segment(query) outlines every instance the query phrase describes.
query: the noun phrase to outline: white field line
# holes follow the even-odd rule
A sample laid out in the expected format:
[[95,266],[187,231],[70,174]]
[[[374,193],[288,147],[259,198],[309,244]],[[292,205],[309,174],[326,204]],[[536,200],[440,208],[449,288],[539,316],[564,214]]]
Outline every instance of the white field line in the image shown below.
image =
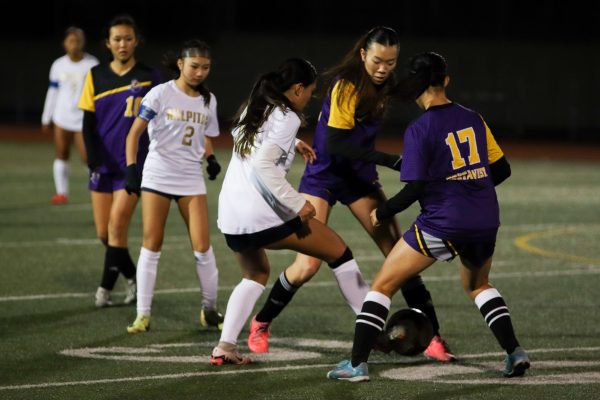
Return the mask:
[[[569,270],[539,271],[526,272],[494,273],[490,274],[492,279],[508,279],[528,277],[545,277],[568,276],[591,275],[600,274],[600,268],[589,267],[585,269]],[[77,298],[92,298],[95,293],[89,292],[78,292],[74,293],[33,294],[29,295],[5,296],[0,297],[0,302],[44,300],[54,299]],[[200,292],[198,287],[182,288],[163,289],[155,290],[155,295],[163,295]],[[307,288],[337,287],[337,281],[332,280],[323,282],[309,282],[303,286]],[[424,276],[424,282],[458,282],[459,276],[434,277],[430,277]],[[234,286],[219,286],[218,291],[232,291]],[[114,292],[117,294],[124,294],[124,292]]]
[[[553,383],[562,384],[596,383],[600,381],[600,374],[595,372],[587,373],[569,373],[565,375],[565,379],[560,379],[562,375],[553,374],[527,377],[522,379],[493,379],[447,380],[439,379],[446,375],[481,372],[485,371],[474,366],[453,365],[442,366],[436,364],[432,366],[415,366],[408,370],[406,368],[402,369],[402,376],[396,376],[397,367],[387,371],[383,371],[380,375],[392,379],[405,379],[412,369],[420,373],[410,379],[423,380],[431,380],[442,383],[459,384],[526,384],[537,385]],[[304,365],[257,368],[246,369],[242,367],[231,369],[222,369],[215,372],[207,371],[119,378],[45,383],[1,386],[0,390],[15,390],[38,389],[69,386],[93,385],[107,383],[132,382],[151,380],[182,379],[194,377],[213,376],[269,372],[279,372],[305,369],[332,368],[333,364],[310,364]],[[574,361],[562,360],[560,361],[538,361],[533,364],[538,370],[569,367],[598,367],[600,363],[595,361]],[[566,348],[536,349],[528,350],[529,353],[566,353],[580,351],[599,352],[600,347],[583,347],[581,348]],[[477,354],[463,355],[460,358],[471,359],[484,358],[492,356],[503,356],[501,352],[490,352]],[[490,369],[496,368],[498,362],[480,364]],[[308,346],[319,346],[318,340],[312,340]],[[448,372],[444,368],[451,368]],[[578,382],[581,377],[582,382]]]
[[241,369],[234,367],[236,369],[223,369],[216,372],[208,371],[158,375],[141,376],[124,378],[104,379],[79,381],[59,382],[55,382],[36,384],[17,385],[5,386],[0,386],[0,390],[15,390],[44,388],[70,386],[89,385],[108,383],[131,382],[153,380],[178,379],[196,377],[209,376],[247,374],[253,373],[291,371],[312,368],[323,368],[330,367],[330,364],[315,364],[313,365],[301,365],[295,366],[273,367],[250,369]]
[[[527,277],[543,277],[566,276],[591,275],[600,274],[600,268],[592,268],[577,270],[538,271],[526,272],[500,273],[491,274],[491,279],[507,279]],[[92,292],[80,292],[78,293],[65,293],[43,294],[24,295],[14,296],[6,296],[0,297],[0,302],[40,300],[74,298],[85,298],[94,296]],[[175,294],[201,292],[197,286],[192,288],[183,288],[161,289],[155,291],[155,294]],[[434,282],[459,281],[459,276],[449,276],[445,277],[424,277],[424,282]],[[333,281],[322,282],[309,282],[303,286],[308,288],[331,287],[337,286],[337,282]],[[219,286],[218,291],[229,291],[233,290],[234,286]],[[117,294],[125,294],[118,292],[114,292]]]

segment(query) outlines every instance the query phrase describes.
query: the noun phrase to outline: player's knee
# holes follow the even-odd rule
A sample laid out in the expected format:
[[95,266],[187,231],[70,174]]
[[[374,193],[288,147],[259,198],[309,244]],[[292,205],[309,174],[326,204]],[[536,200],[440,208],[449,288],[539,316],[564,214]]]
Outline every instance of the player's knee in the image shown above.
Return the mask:
[[319,259],[311,257],[306,257],[301,260],[297,260],[291,267],[286,270],[286,277],[291,284],[297,287],[301,286],[308,281],[319,271],[322,261]]

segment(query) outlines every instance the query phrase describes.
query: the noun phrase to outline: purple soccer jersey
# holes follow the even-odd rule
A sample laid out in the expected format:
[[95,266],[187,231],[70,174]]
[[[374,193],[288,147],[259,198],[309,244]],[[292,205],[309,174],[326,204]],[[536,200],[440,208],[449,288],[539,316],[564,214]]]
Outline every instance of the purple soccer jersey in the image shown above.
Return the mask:
[[[138,62],[123,76],[116,75],[110,68],[109,64],[101,64],[91,69],[85,84],[80,103],[80,108],[95,113],[97,123],[96,128],[101,140],[100,153],[102,164],[95,171],[101,173],[118,173],[124,171],[126,166],[125,143],[128,132],[139,110],[141,100],[150,89],[161,82],[159,71]],[[138,168],[142,169],[148,150],[149,140],[146,132],[140,138],[137,163]]]
[[419,118],[407,128],[404,137],[403,159],[401,173],[401,181],[427,181],[425,194],[420,198],[421,213],[417,218],[417,223],[432,234],[443,239],[469,238],[473,239],[494,236],[499,224],[499,209],[494,185],[490,176],[489,164],[497,159],[502,153],[480,115],[475,112],[457,104],[452,103],[445,105],[431,107]]
[[[300,186],[300,192],[316,195],[322,197],[322,193],[328,192],[340,194],[341,197],[333,195],[329,200],[331,204],[338,200],[345,204],[349,203],[371,192],[379,187],[376,165],[370,162],[333,157],[327,151],[327,126],[348,130],[348,141],[363,148],[374,149],[376,133],[382,122],[381,120],[362,121],[354,115],[357,98],[355,93],[350,94],[343,105],[339,106],[335,100],[340,91],[339,86],[339,80],[331,92],[324,100],[312,144],[318,158],[311,164],[307,164]],[[341,189],[349,186],[352,182],[356,183],[357,193],[351,193],[341,194]],[[352,184],[349,191],[352,191]]]

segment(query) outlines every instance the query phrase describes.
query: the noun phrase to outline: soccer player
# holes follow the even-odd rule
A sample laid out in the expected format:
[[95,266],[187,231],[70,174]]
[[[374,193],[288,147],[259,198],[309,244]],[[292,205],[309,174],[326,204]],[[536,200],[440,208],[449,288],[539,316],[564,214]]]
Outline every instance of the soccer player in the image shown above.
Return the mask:
[[[375,150],[375,137],[387,109],[395,79],[394,72],[400,47],[399,38],[393,29],[386,27],[375,27],[361,36],[339,64],[328,71],[325,97],[316,129],[313,146],[317,155],[315,162],[307,165],[299,187],[299,191],[316,209],[316,219],[326,224],[332,209],[338,201],[347,206],[384,255],[388,254],[401,236],[398,225],[392,217],[376,227],[371,225],[369,216],[371,211],[386,200],[378,178],[376,165],[383,165],[399,171],[402,157]],[[268,352],[269,327],[272,321],[291,300],[298,288],[311,279],[320,268],[321,260],[299,253],[294,263],[281,273],[263,307],[251,321],[248,345],[252,352]],[[409,279],[402,288],[402,292],[409,307],[416,308],[426,313],[432,322],[435,335],[425,352],[426,356],[444,362],[456,360],[439,333],[439,325],[431,297],[419,275]],[[342,294],[354,312],[358,313],[368,289],[361,274],[353,265],[332,268]]]
[[484,120],[479,114],[447,99],[445,89],[449,82],[446,61],[440,54],[429,52],[415,55],[409,63],[410,71],[406,87],[415,89],[412,94],[418,106],[425,111],[405,132],[401,179],[407,183],[398,194],[372,212],[371,221],[375,227],[418,200],[422,211],[387,257],[375,278],[356,319],[352,358],[341,362],[327,376],[331,379],[354,381],[369,381],[367,362],[374,340],[383,327],[389,311],[392,296],[412,277],[422,272],[437,260],[449,261],[458,256],[462,265],[460,272],[463,289],[475,303],[500,345],[506,352],[504,377],[522,376],[530,365],[529,359],[516,338],[507,305],[499,292],[488,281],[499,223],[499,209],[495,187],[511,175],[510,166]]
[[310,146],[295,138],[303,119],[302,112],[315,90],[317,73],[314,67],[306,60],[294,58],[284,62],[277,71],[262,75],[254,85],[246,107],[233,126],[234,148],[219,197],[218,226],[224,234],[228,246],[233,250],[242,270],[242,280],[234,289],[229,298],[220,340],[217,346],[213,349],[210,362],[215,365],[230,364],[248,364],[250,359],[239,354],[236,347],[237,339],[256,302],[264,290],[269,277],[270,268],[265,249],[290,249],[323,259],[333,268],[350,266],[358,271],[352,252],[335,232],[314,217],[315,210],[311,203],[301,196],[285,178],[294,157],[294,150],[298,151],[308,163],[314,160],[315,155]]
[[[138,199],[136,196],[129,196],[124,189],[126,164],[125,153],[125,140],[139,108],[143,96],[154,86],[160,83],[160,76],[157,70],[135,60],[135,51],[140,39],[138,28],[134,20],[129,15],[119,15],[112,19],[107,30],[106,45],[111,55],[111,61],[95,66],[87,75],[80,101],[79,106],[84,111],[83,132],[90,172],[89,186],[97,235],[106,247],[103,273],[101,283],[95,294],[95,303],[97,307],[104,307],[112,304],[111,294],[120,272],[127,278],[127,291],[124,303],[129,304],[135,301],[135,266],[129,253],[127,240],[129,224]],[[137,164],[141,170],[147,153],[148,137],[145,133],[140,139]]]
[[[204,85],[211,68],[211,51],[207,44],[198,40],[192,40],[185,43],[176,56],[167,65],[177,73],[176,79],[154,87],[142,100],[139,113],[128,134],[126,145],[127,166],[125,190],[129,193],[139,196],[141,191],[144,238],[137,265],[137,318],[127,329],[128,333],[146,332],[150,327],[150,316],[157,271],[171,200],[175,200],[189,232],[197,273],[203,296],[200,323],[204,326],[219,326],[223,320],[217,309],[218,272],[214,255],[209,239],[208,213],[205,182],[201,167],[203,158],[207,161],[209,179],[214,180],[220,171],[220,167],[213,152],[211,138],[219,135],[216,98]],[[140,182],[136,161],[139,141],[147,128],[150,139],[149,152],[143,168],[142,181]]]
[[42,132],[49,133],[53,124],[53,130],[55,149],[55,158],[53,164],[53,174],[56,193],[52,197],[52,203],[58,205],[68,203],[70,167],[69,162],[71,145],[74,141],[84,163],[88,162],[81,132],[82,130],[83,112],[77,107],[86,75],[90,68],[98,64],[98,59],[84,51],[85,41],[84,31],[73,25],[64,32],[63,47],[66,54],[54,61],[50,69],[48,90],[46,95],[42,118]]

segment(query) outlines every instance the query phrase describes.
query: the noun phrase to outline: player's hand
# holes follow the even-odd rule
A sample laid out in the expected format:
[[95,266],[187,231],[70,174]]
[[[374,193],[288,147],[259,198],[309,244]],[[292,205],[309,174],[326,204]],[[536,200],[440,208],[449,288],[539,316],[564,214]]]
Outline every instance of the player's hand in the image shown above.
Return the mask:
[[207,163],[207,167],[206,167],[209,179],[210,180],[215,180],[217,176],[220,172],[221,171],[221,167],[213,153],[211,155],[206,158]]
[[125,190],[129,195],[134,194],[140,197],[141,189],[141,184],[137,169],[135,162],[134,164],[128,165],[126,169],[125,180]]
[[51,133],[51,125],[49,124],[43,124],[42,123],[41,128],[42,133],[46,134]]
[[371,222],[374,227],[376,227],[380,226],[380,222],[377,217],[376,213],[377,209],[373,209],[370,214],[370,216]]
[[316,215],[316,211],[313,205],[308,201],[306,201],[304,205],[300,211],[299,210],[298,215],[303,223],[315,217]]
[[296,151],[302,156],[305,162],[306,163],[310,163],[314,162],[317,158],[316,154],[313,148],[303,141],[299,139],[295,147]]

